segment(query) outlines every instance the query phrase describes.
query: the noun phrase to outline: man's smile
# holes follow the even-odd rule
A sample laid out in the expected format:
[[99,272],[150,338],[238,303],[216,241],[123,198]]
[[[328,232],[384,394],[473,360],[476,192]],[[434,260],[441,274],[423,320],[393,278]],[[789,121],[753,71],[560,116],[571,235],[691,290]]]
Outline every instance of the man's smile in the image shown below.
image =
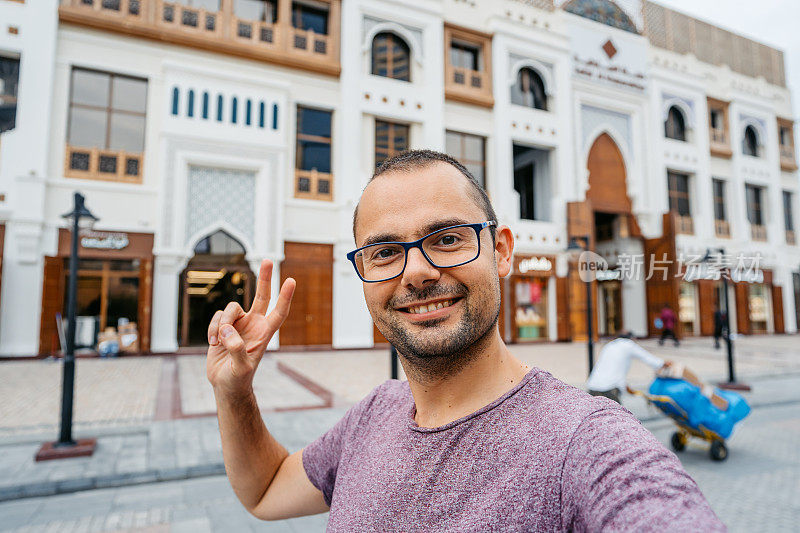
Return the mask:
[[419,322],[444,317],[450,314],[463,298],[461,297],[452,297],[450,298],[439,299],[415,303],[409,306],[399,307],[396,309],[404,316],[414,322]]

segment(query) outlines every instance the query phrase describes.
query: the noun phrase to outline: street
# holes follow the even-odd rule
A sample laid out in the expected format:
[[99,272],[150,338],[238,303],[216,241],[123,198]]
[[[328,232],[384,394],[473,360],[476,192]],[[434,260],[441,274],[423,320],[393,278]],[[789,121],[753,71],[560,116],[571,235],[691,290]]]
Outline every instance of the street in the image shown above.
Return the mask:
[[[269,523],[259,521],[244,511],[230,488],[222,469],[219,442],[209,388],[200,369],[203,356],[184,356],[173,358],[135,358],[106,361],[79,360],[79,379],[89,380],[96,364],[106,380],[120,379],[113,370],[120,369],[129,381],[144,373],[153,384],[140,383],[138,394],[129,394],[135,384],[102,389],[108,401],[100,402],[84,389],[83,402],[96,405],[92,416],[78,412],[77,436],[98,435],[98,449],[94,457],[35,463],[31,459],[42,439],[54,436],[56,418],[31,407],[29,417],[0,410],[0,472],[4,478],[0,485],[0,531],[174,531],[323,531],[326,515]],[[754,410],[728,441],[729,457],[724,463],[710,461],[707,443],[692,441],[679,457],[730,531],[792,531],[800,521],[800,388],[800,360],[794,352],[794,337],[742,338],[737,345],[737,372],[753,389],[746,396]],[[388,377],[388,354],[384,350],[340,352],[276,353],[266,360],[256,382],[260,403],[268,427],[290,451],[301,448],[332,425],[361,393]],[[514,355],[580,387],[585,369],[585,346],[581,344],[512,345]],[[715,352],[706,339],[691,339],[678,348],[660,347],[650,340],[641,343],[662,357],[683,361],[708,381],[725,378],[724,351]],[[58,371],[58,363],[31,362],[0,363],[0,395],[12,397],[12,379],[21,387],[35,380],[40,391],[49,390],[40,376],[32,377],[37,364]],[[626,395],[623,402],[666,447],[674,428],[672,422],[638,398]],[[649,379],[647,367],[635,362],[630,374],[633,387],[643,387]],[[165,393],[165,375],[176,387]],[[164,394],[174,416],[165,416]],[[56,378],[51,394],[59,393]]]

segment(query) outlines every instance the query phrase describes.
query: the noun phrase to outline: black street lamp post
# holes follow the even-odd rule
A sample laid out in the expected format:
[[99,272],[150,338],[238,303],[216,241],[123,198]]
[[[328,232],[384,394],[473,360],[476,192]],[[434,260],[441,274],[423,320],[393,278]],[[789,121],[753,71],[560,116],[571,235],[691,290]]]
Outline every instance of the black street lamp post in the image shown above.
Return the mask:
[[79,229],[83,227],[91,227],[98,219],[85,207],[84,196],[76,192],[74,196],[74,206],[72,211],[61,216],[71,223],[72,227],[67,308],[67,322],[66,343],[63,364],[62,395],[60,429],[59,440],[53,443],[45,443],[37,454],[36,461],[42,460],[89,455],[93,452],[95,439],[82,439],[76,442],[72,436],[72,431],[75,370],[75,350],[78,254]]
[[[723,297],[725,316],[724,331],[724,340],[726,344],[728,368],[728,382],[718,384],[722,388],[740,390],[750,390],[750,386],[736,382],[733,353],[733,343],[730,332],[730,311],[728,289],[728,275],[730,275],[730,269],[727,274],[722,274],[723,292]],[[707,249],[705,256],[702,259],[702,263],[709,263],[713,252],[720,254],[720,258],[724,256],[724,248],[719,248],[714,250]]]
[[[594,365],[594,350],[592,310],[592,296],[591,292],[592,280],[588,278],[584,280],[586,292],[586,299],[587,303],[586,308],[587,338],[588,372],[591,373]],[[581,253],[588,250],[589,237],[584,237],[580,239],[585,243],[581,245],[578,238],[571,239],[566,251],[570,257],[577,259]]]
[[391,371],[391,379],[399,379],[398,356],[396,348],[392,344],[390,347]]

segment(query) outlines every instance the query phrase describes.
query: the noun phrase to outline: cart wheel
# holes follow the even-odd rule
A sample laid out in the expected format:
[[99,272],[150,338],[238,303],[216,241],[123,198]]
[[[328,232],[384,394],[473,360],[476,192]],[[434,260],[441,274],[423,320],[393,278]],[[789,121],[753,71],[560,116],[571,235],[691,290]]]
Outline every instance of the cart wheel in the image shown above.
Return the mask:
[[671,444],[674,450],[678,452],[684,451],[686,447],[686,442],[687,440],[685,436],[679,432],[674,432],[671,438]]
[[711,443],[710,452],[710,456],[712,460],[719,461],[724,461],[728,455],[728,451],[726,445],[721,441],[716,440]]

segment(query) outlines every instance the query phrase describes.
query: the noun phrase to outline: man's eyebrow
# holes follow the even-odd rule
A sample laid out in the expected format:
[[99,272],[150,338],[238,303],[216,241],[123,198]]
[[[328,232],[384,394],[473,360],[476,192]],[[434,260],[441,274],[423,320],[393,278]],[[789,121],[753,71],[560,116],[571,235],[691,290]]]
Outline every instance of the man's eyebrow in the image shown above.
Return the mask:
[[[447,227],[470,223],[463,219],[457,218],[452,218],[450,219],[440,220],[430,223],[423,227],[418,237],[420,237]],[[361,247],[384,242],[408,242],[403,240],[403,237],[395,233],[383,233],[369,236],[363,241]]]

